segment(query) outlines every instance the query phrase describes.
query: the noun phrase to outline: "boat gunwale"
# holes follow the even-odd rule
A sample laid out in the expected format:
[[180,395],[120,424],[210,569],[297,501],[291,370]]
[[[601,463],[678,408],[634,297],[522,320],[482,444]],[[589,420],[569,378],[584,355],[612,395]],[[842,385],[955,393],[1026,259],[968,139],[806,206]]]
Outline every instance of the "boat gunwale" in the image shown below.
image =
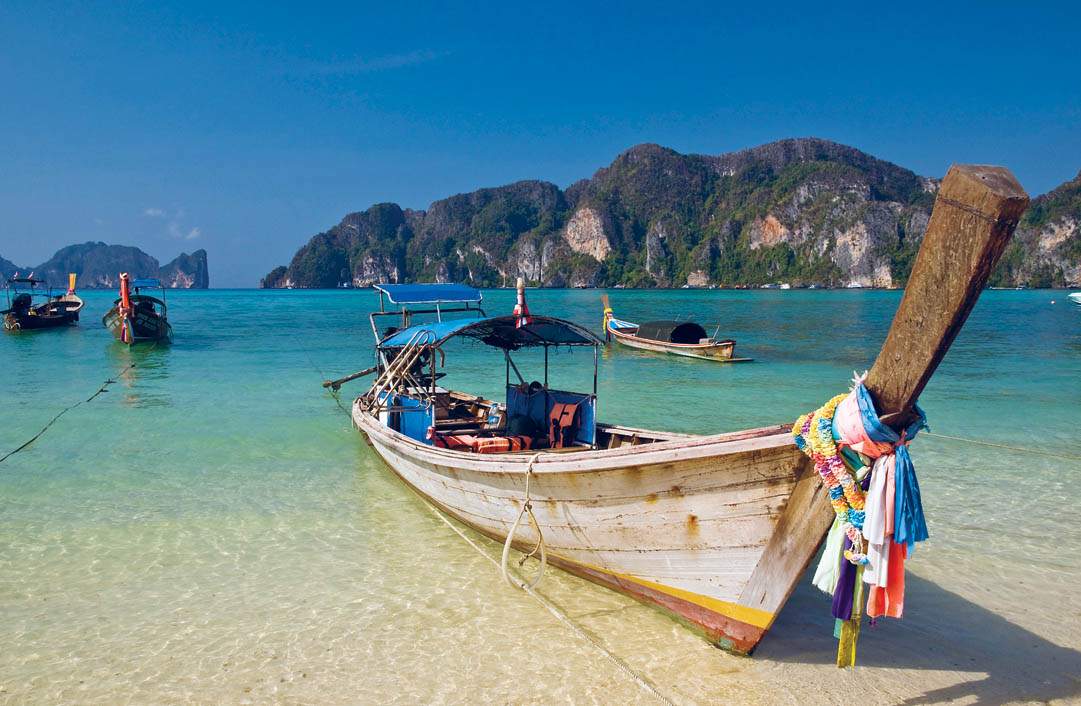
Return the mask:
[[[767,451],[787,447],[798,453],[788,425],[774,425],[710,435],[688,436],[637,445],[625,445],[613,448],[584,448],[580,451],[547,453],[543,450],[498,454],[483,454],[436,447],[424,444],[386,426],[370,414],[358,408],[355,400],[350,415],[356,428],[413,457],[424,456],[431,464],[483,473],[506,474],[524,473],[534,455],[538,455],[533,465],[533,473],[556,474],[592,473],[599,471],[617,471],[635,467]],[[647,432],[663,436],[665,432]]]

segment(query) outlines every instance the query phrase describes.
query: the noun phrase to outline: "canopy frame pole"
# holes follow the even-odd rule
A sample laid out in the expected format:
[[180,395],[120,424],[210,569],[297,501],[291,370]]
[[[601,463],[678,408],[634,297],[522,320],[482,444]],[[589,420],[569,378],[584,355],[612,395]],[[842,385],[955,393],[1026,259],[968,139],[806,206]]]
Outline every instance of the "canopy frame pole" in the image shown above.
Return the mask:
[[520,372],[518,368],[510,356],[508,351],[504,351],[506,360],[509,365],[514,371],[520,382],[524,385],[526,382]]
[[[434,401],[436,393],[436,355],[437,351],[441,352],[440,348],[433,347],[431,350],[430,363],[430,401],[434,406]],[[433,413],[433,423],[434,421],[434,411]]]
[[596,401],[598,393],[598,369],[599,365],[598,346],[594,345],[593,348],[594,369],[593,374],[593,394]]
[[546,343],[543,347],[544,351],[544,385],[546,389],[549,387],[549,357],[548,355],[549,351],[549,347]]

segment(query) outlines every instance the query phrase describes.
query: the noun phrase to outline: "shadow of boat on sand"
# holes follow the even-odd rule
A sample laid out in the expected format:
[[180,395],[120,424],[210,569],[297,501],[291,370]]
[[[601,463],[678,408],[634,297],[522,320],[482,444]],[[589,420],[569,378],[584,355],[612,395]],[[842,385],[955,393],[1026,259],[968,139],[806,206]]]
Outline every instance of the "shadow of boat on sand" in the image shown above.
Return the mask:
[[[902,620],[884,619],[874,627],[864,624],[858,647],[857,665],[933,673],[956,672],[963,681],[938,688],[938,679],[928,679],[925,688],[913,683],[912,690],[928,689],[899,703],[924,704],[959,700],[983,704],[1000,704],[1021,701],[1073,700],[1081,697],[1081,651],[1058,645],[932,582],[910,573],[906,578],[906,604],[913,616]],[[828,597],[813,587],[807,577],[798,587],[754,656],[774,661],[833,665],[836,654],[836,642],[831,638],[833,626]]]

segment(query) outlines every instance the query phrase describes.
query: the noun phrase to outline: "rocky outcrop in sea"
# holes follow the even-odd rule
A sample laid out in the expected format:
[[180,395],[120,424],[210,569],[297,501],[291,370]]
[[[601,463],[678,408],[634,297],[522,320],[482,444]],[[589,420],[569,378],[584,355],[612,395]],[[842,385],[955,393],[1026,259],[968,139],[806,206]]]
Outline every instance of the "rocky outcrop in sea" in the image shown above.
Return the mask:
[[137,278],[147,277],[158,278],[169,288],[209,288],[209,279],[206,250],[200,249],[190,254],[183,253],[165,266],[160,266],[157,259],[133,246],[110,245],[103,242],[89,242],[60,248],[49,260],[35,267],[20,267],[0,257],[0,275],[6,278],[18,271],[23,274],[31,273],[57,287],[66,286],[68,273],[75,272],[78,276],[78,289],[113,288],[118,286],[120,272],[127,272]]

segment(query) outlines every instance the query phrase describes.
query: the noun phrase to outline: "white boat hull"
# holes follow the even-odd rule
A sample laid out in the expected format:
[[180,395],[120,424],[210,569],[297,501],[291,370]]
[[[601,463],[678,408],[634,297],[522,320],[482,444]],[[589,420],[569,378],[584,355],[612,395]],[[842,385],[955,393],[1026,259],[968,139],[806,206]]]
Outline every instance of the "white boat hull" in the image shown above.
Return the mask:
[[[820,543],[832,519],[832,510],[810,465],[782,426],[700,438],[674,434],[670,441],[609,449],[540,454],[530,485],[532,504],[552,563],[581,576],[665,608],[705,632],[715,643],[737,652],[749,653],[769,628]],[[394,472],[410,487],[460,521],[493,538],[504,540],[525,499],[525,476],[531,453],[486,455],[430,447],[391,430],[354,403],[352,420]],[[516,547],[532,548],[537,538],[527,526],[515,538]]]

